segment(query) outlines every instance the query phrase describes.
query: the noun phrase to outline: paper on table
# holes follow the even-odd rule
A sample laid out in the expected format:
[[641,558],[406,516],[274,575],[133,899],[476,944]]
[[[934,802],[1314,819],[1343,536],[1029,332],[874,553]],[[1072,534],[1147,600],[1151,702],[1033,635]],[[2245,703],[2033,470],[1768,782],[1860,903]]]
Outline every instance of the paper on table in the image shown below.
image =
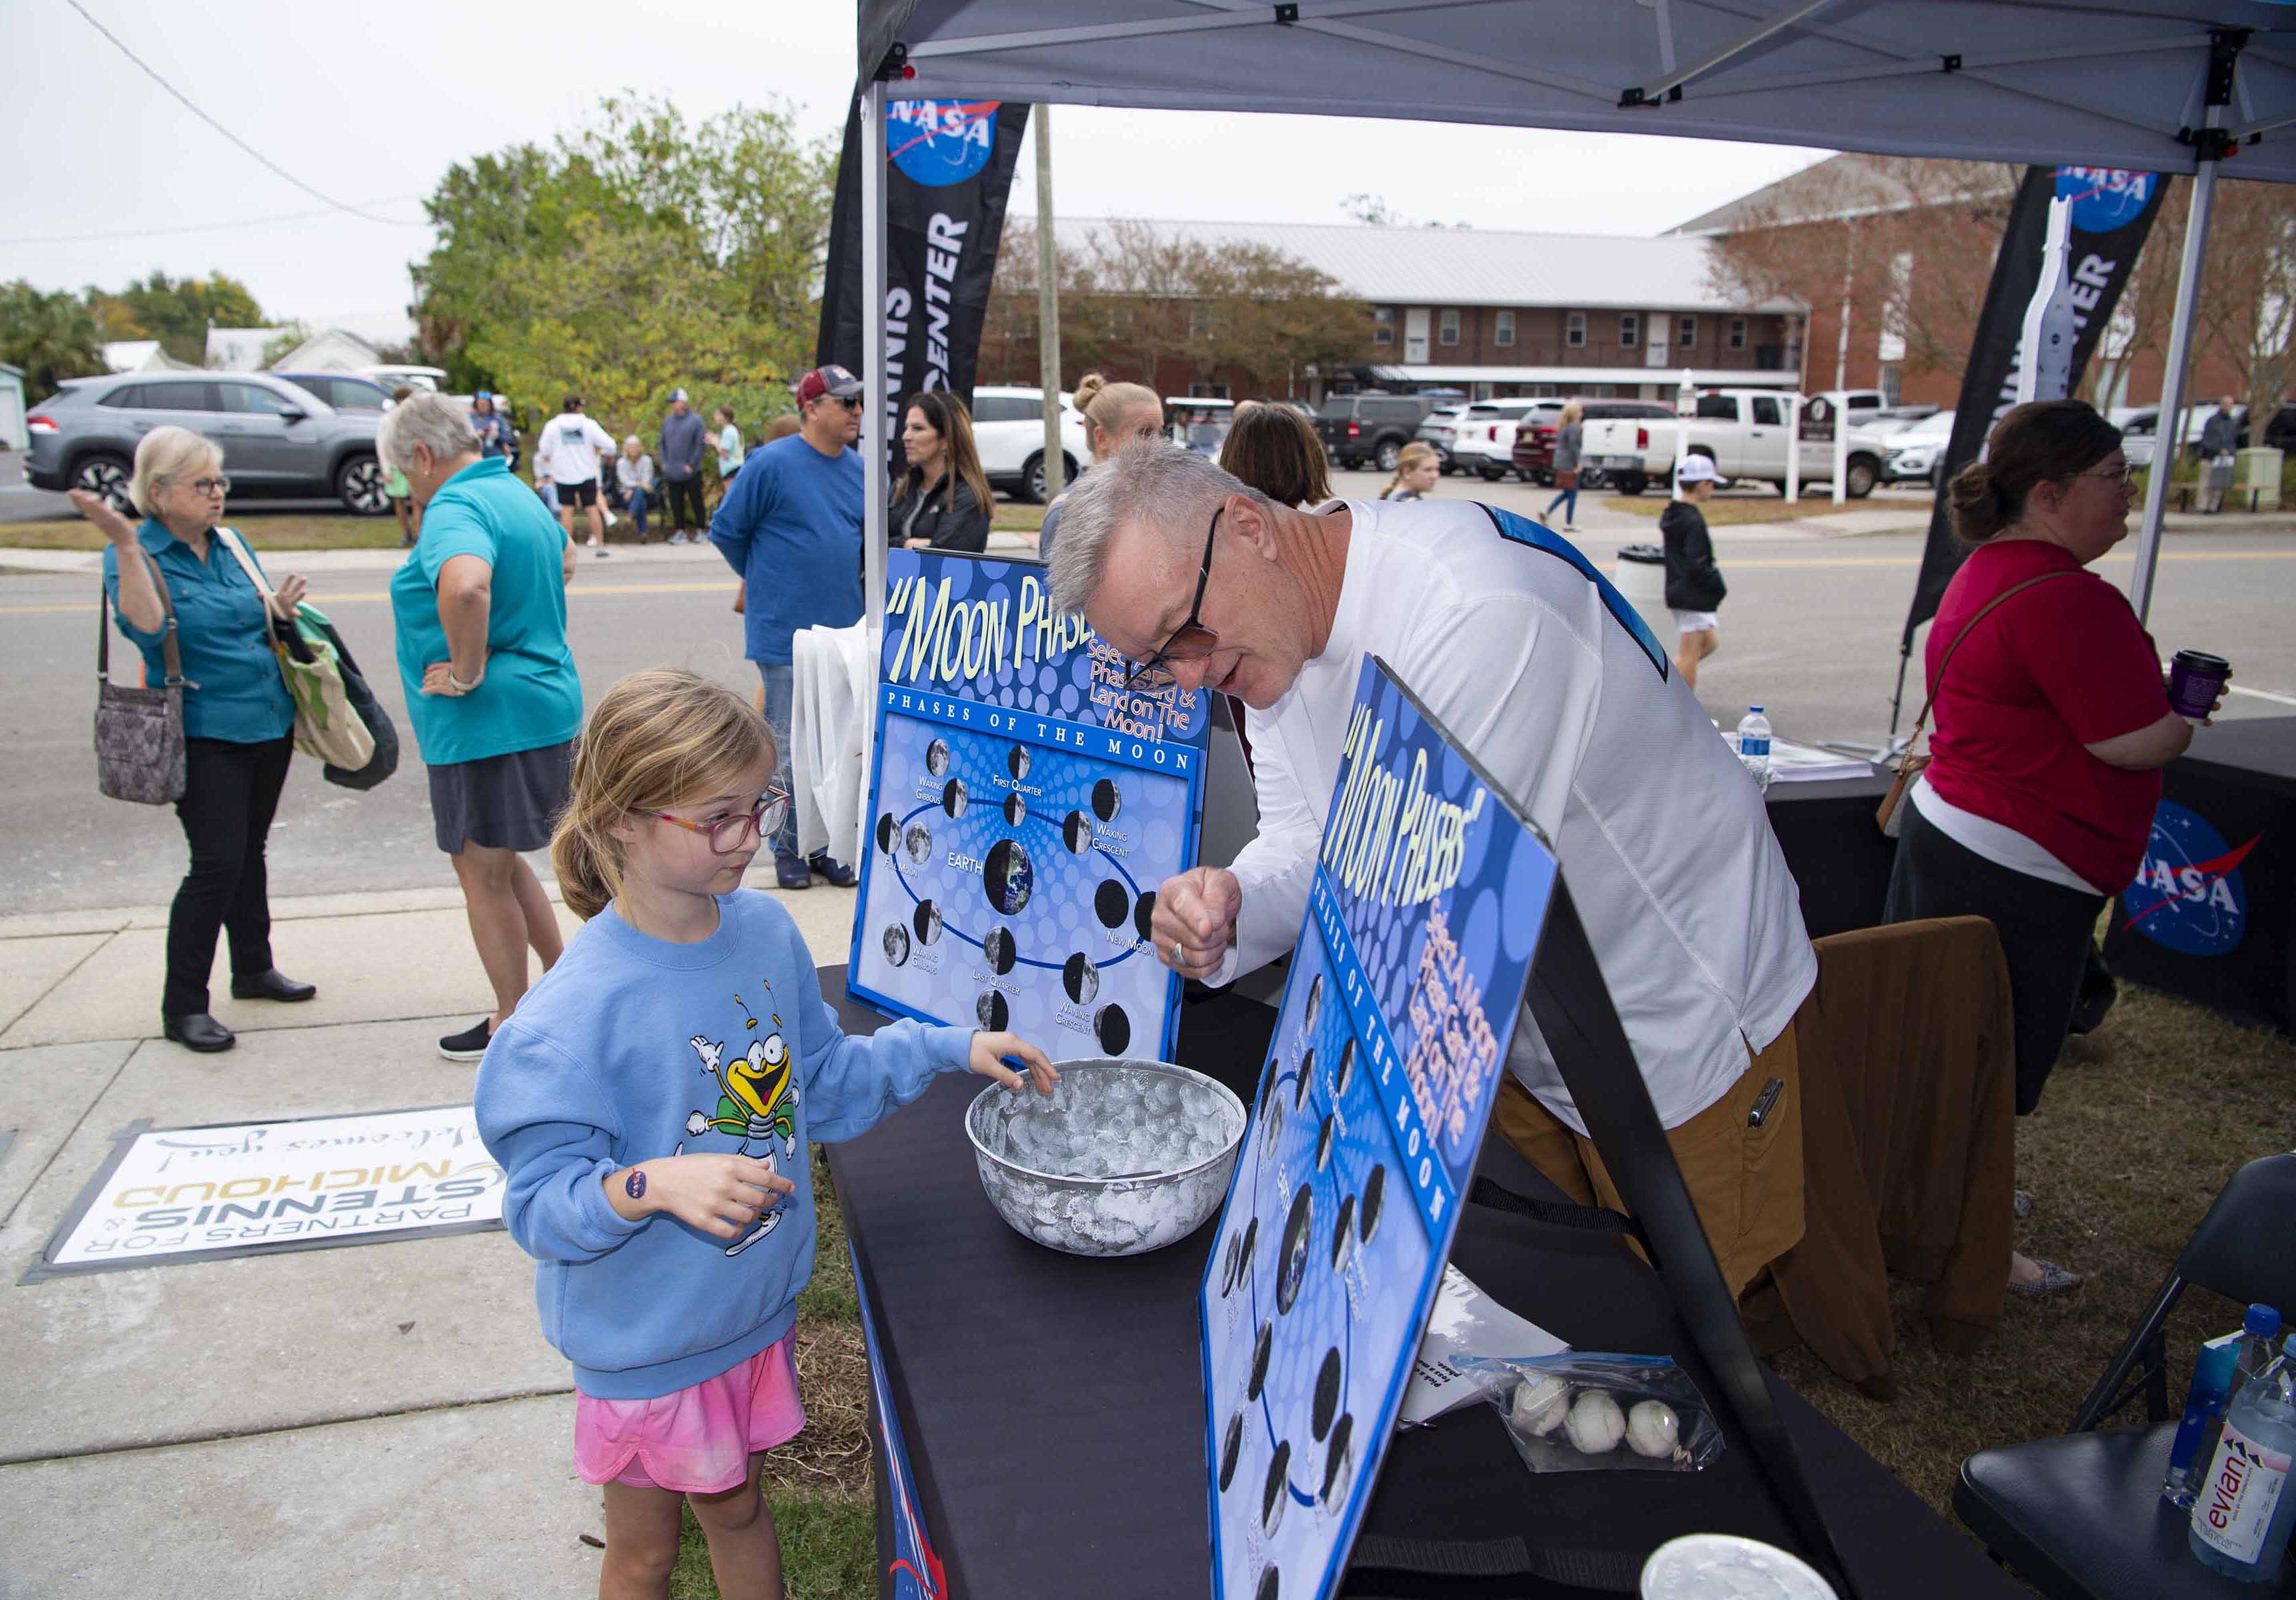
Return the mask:
[[[1774,783],[1870,776],[1876,770],[1871,761],[1773,736],[1771,752],[1771,776]],[[1724,729],[1717,723],[1717,733],[1734,753],[1737,748],[1735,731]]]
[[1419,1426],[1481,1397],[1477,1382],[1453,1363],[1453,1358],[1467,1356],[1532,1358],[1561,1353],[1570,1348],[1565,1342],[1496,1303],[1454,1266],[1447,1264],[1398,1415],[1399,1426]]

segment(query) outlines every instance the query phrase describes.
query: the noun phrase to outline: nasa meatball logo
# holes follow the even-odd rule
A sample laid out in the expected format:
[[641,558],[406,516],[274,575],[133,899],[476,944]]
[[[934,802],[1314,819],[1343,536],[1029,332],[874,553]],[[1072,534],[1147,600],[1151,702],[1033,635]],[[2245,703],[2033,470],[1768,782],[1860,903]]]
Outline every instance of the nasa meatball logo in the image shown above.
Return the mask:
[[2191,956],[2222,956],[2236,948],[2244,935],[2248,901],[2239,866],[2257,845],[2261,834],[2234,849],[2199,814],[2177,802],[2164,800],[2158,806],[2143,866],[2120,898],[2128,926],[2169,949]]
[[2056,172],[2055,195],[2070,201],[2073,226],[2091,234],[2111,233],[2137,219],[2150,201],[2159,179],[2153,174],[2117,168],[2085,167],[2060,167]]
[[886,107],[889,160],[905,176],[923,187],[949,186],[977,176],[988,163],[995,149],[999,102],[917,101],[891,103]]

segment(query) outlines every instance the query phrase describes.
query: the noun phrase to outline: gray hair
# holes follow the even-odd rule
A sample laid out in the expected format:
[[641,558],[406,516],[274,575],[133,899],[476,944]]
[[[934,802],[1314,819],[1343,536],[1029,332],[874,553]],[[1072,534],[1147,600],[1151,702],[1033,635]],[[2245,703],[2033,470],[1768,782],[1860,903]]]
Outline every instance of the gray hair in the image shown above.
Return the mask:
[[135,509],[147,517],[158,516],[154,491],[161,485],[185,480],[210,464],[220,469],[223,458],[221,449],[203,435],[179,426],[168,425],[154,429],[140,441],[135,450],[129,494]]
[[418,390],[383,415],[377,438],[377,452],[387,465],[402,472],[414,466],[414,448],[418,444],[428,449],[434,463],[442,463],[479,451],[479,441],[470,419],[458,402],[434,390]]
[[1167,533],[1207,528],[1217,507],[1240,494],[1273,511],[1275,503],[1199,453],[1162,440],[1136,442],[1093,467],[1065,496],[1050,554],[1053,603],[1060,612],[1082,612],[1101,585],[1108,541],[1120,525],[1144,522]]

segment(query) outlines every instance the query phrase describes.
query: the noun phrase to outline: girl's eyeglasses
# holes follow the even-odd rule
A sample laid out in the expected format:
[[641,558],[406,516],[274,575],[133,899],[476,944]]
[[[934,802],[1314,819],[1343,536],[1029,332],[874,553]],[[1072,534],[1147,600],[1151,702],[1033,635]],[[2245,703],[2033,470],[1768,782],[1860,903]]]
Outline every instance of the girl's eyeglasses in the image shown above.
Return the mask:
[[752,810],[696,824],[662,810],[652,814],[658,818],[707,837],[714,854],[735,854],[742,848],[753,826],[761,841],[777,831],[786,817],[790,799],[785,792],[773,790],[761,799]]

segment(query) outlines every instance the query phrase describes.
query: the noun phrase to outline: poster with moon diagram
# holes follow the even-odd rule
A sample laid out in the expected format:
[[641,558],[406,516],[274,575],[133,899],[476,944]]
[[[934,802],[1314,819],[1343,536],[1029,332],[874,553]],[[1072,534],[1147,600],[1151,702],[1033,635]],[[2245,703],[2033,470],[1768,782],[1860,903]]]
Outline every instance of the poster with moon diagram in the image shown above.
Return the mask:
[[1202,692],[1128,689],[1128,665],[1077,615],[1054,611],[1046,570],[1037,564],[922,551],[890,551],[871,800],[849,974],[849,992],[884,1011],[945,1024],[1018,1031],[1058,1060],[1103,1055],[1171,1059],[1180,981],[1155,958],[1147,936],[1157,889],[1194,862],[1210,717]]
[[1398,1414],[1469,1186],[1555,881],[1555,861],[1538,834],[1375,656],[1365,659],[1305,919],[1201,1296],[1214,1593],[1226,1600],[1304,1600],[1335,1594]]

